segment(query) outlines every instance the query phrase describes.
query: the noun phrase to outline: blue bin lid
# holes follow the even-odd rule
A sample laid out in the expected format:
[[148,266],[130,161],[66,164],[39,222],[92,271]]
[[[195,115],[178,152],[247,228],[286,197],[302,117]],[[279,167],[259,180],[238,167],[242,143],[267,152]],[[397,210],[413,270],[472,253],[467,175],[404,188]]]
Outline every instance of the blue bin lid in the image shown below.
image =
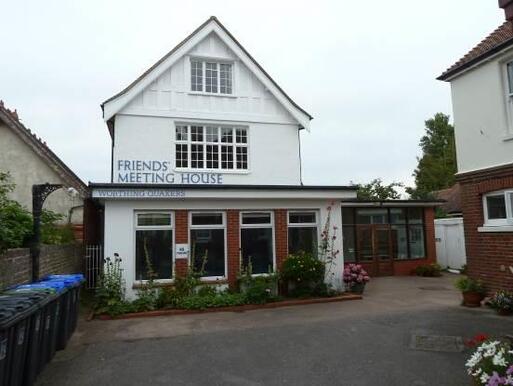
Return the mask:
[[65,287],[70,288],[79,285],[79,282],[74,279],[70,278],[62,278],[58,279],[51,279],[39,281],[38,283],[60,283],[64,285]]
[[81,283],[85,281],[85,279],[84,275],[79,273],[80,274],[60,274],[48,275],[43,278],[42,281],[63,280],[72,280],[76,282]]
[[66,285],[64,283],[60,282],[51,281],[48,281],[44,282],[40,282],[20,285],[15,287],[14,289],[22,289],[43,288],[53,288],[56,292],[60,293],[64,291],[66,289]]

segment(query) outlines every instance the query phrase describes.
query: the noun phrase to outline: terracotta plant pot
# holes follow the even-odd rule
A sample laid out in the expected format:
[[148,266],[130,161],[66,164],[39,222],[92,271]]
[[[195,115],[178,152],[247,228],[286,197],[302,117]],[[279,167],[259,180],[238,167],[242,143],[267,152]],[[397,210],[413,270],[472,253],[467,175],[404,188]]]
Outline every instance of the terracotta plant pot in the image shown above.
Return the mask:
[[508,316],[512,314],[513,312],[512,310],[506,309],[497,309],[496,311],[498,315],[504,316]]
[[356,283],[352,285],[350,289],[350,292],[357,294],[363,294],[365,287],[365,283]]
[[464,292],[462,293],[463,297],[463,305],[467,307],[479,307],[481,306],[481,302],[484,298],[484,297],[481,293],[475,292]]

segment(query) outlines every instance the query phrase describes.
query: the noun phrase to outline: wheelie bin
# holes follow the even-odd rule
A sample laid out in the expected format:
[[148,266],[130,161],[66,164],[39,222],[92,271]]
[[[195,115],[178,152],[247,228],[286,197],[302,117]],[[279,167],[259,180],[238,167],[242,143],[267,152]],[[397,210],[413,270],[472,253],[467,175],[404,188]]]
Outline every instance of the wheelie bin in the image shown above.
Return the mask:
[[22,385],[26,362],[26,358],[31,339],[39,334],[39,330],[35,331],[36,327],[40,328],[40,324],[37,327],[34,317],[39,318],[40,322],[39,308],[36,302],[32,299],[11,295],[0,295],[0,313],[2,316],[0,319],[0,334],[4,348],[0,350],[5,353],[4,359],[5,363],[0,366],[4,368],[0,376],[0,385],[17,386]]
[[36,301],[40,311],[35,313],[32,319],[36,336],[31,336],[26,357],[26,362],[23,380],[23,385],[32,385],[36,379],[38,374],[42,371],[44,367],[52,358],[55,352],[56,336],[54,331],[57,327],[56,323],[57,319],[56,309],[58,301],[58,295],[54,288],[37,288],[21,288],[11,289],[5,293],[9,295],[25,297]]

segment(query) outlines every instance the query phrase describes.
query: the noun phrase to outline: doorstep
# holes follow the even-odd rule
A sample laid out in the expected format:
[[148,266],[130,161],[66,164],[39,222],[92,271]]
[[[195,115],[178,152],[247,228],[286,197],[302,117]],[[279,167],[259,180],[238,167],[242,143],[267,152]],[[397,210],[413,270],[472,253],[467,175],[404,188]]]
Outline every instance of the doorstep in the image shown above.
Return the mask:
[[333,297],[318,298],[300,299],[286,300],[261,304],[252,304],[236,306],[216,307],[198,310],[174,309],[163,309],[159,310],[135,313],[129,313],[113,317],[103,314],[96,317],[102,320],[127,319],[150,317],[195,314],[201,313],[222,312],[240,312],[263,309],[267,309],[294,306],[306,305],[313,304],[328,303],[362,299],[362,295],[356,294],[345,294]]

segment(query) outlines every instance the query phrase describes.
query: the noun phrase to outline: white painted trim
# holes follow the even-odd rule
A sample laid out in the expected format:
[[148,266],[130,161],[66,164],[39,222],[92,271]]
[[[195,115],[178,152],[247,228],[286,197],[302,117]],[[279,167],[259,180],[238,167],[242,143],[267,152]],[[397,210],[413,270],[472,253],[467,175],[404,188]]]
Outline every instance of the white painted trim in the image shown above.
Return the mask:
[[[512,200],[513,190],[509,189],[504,189],[483,194],[482,199],[482,204],[484,217],[484,221],[483,228],[494,227],[504,227],[513,226],[513,213]],[[488,216],[487,198],[492,196],[504,197],[506,214],[506,218],[502,219],[489,219]]]
[[513,228],[512,224],[507,226],[485,226],[479,227],[477,228],[478,232],[485,233],[492,233],[509,232],[513,232]]
[[237,55],[239,59],[255,76],[285,108],[297,121],[300,125],[309,131],[310,123],[310,118],[304,113],[294,106],[288,99],[274,84],[254,63],[226,33],[217,23],[215,20],[210,20],[203,28],[195,33],[189,40],[163,61],[148,74],[142,78],[130,89],[123,94],[112,100],[104,104],[104,121],[108,121],[121,110],[137,95],[141,92],[181,58],[185,56],[192,48],[214,31],[220,39]]
[[[272,242],[272,247],[273,273],[275,273],[277,268],[276,259],[276,249],[275,226],[275,218],[273,210],[245,210],[239,212],[239,248],[240,252],[239,257],[239,262],[241,269],[243,264],[242,245],[242,229],[250,229],[271,228]],[[270,223],[262,224],[243,224],[242,219],[244,214],[248,213],[263,213],[270,214]],[[253,277],[263,275],[269,273],[261,273],[259,274],[252,274]]]
[[[224,276],[204,276],[199,279],[202,281],[207,281],[226,280],[228,276],[228,256],[227,233],[227,216],[225,211],[215,210],[188,210],[188,233],[189,247],[190,251],[188,264],[191,264],[192,243],[191,234],[191,230],[200,229],[224,229]],[[192,218],[193,214],[222,214],[222,224],[204,225],[192,225]]]
[[[175,222],[175,214],[173,210],[165,209],[159,210],[161,209],[134,209],[132,218],[133,222],[132,227],[134,236],[133,240],[132,251],[133,261],[132,261],[134,272],[132,280],[132,283],[144,284],[148,282],[148,280],[137,280],[137,261],[136,250],[137,241],[136,232],[139,230],[172,230],[172,257],[171,268],[172,272],[171,278],[161,279],[157,279],[153,282],[166,284],[167,283],[173,283],[175,276],[175,248],[176,244],[175,239],[176,235]],[[140,214],[146,214],[148,213],[169,213],[171,216],[171,225],[161,226],[139,226],[137,222],[137,216]]]

